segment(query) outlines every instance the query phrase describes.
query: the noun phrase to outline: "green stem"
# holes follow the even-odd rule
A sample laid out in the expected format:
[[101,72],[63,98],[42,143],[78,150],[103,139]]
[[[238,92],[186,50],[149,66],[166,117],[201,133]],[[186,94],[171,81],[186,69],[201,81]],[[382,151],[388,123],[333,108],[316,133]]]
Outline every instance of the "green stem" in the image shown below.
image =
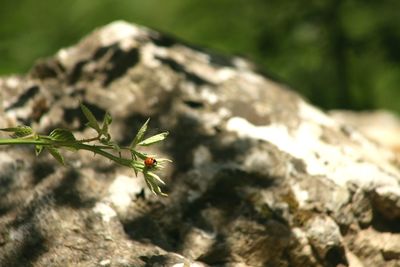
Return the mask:
[[4,138],[0,139],[0,145],[8,145],[21,144],[25,144],[42,145],[54,145],[48,141],[31,139],[15,138]]
[[78,140],[79,142],[84,143],[95,141],[98,141],[100,137],[100,134],[99,136],[91,138]]
[[49,140],[24,139],[20,138],[15,138],[13,139],[0,139],[0,145],[6,145],[25,144],[38,145],[47,146],[66,147],[70,147],[79,150],[79,149],[86,150],[99,154],[109,159],[114,161],[123,166],[132,167],[131,160],[126,159],[118,157],[114,155],[103,150],[95,145],[90,145],[79,143],[73,142],[75,143],[68,142]]
[[72,143],[74,144],[69,144],[69,146],[79,150],[80,149],[87,150],[101,155],[107,158],[116,162],[121,165],[129,167],[133,167],[131,165],[131,160],[126,159],[118,157],[101,149],[94,145],[89,145],[78,143]]

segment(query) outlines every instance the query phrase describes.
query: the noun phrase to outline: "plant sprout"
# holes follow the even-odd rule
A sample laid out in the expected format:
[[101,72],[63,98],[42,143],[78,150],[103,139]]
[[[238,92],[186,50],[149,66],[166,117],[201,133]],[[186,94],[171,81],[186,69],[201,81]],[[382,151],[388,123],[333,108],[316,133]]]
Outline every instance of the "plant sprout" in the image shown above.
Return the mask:
[[[125,147],[120,146],[112,140],[109,130],[112,119],[109,113],[105,114],[102,124],[100,125],[91,111],[85,105],[80,104],[81,109],[87,120],[86,126],[94,129],[97,135],[90,138],[80,140],[76,139],[72,132],[66,129],[56,128],[48,135],[42,135],[34,132],[32,128],[28,126],[22,125],[15,127],[0,129],[2,131],[10,132],[12,138],[0,139],[0,145],[30,144],[35,146],[35,151],[37,156],[45,149],[61,164],[65,165],[64,158],[58,149],[65,148],[75,150],[87,150],[105,157],[115,162],[120,165],[132,168],[136,175],[140,172],[143,173],[146,184],[154,194],[162,196],[167,196],[167,194],[163,193],[160,186],[165,185],[164,181],[154,172],[163,168],[166,162],[172,162],[168,159],[156,158],[156,164],[148,167],[144,162],[149,156],[145,153],[138,151],[136,147],[143,147],[152,145],[164,140],[169,132],[163,132],[147,138],[144,138],[148,127],[149,119],[142,126],[129,146]],[[121,151],[124,150],[129,151],[131,157],[123,157]]]

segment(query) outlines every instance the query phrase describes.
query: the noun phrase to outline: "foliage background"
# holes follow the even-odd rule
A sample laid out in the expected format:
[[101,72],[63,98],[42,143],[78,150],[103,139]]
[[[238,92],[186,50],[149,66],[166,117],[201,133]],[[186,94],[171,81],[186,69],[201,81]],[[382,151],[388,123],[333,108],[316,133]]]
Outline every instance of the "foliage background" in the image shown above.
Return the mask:
[[0,0],[0,74],[22,73],[28,70],[37,58],[49,56],[62,47],[72,45],[96,27],[121,19],[145,25],[173,35],[181,39],[228,54],[236,54],[247,57],[258,64],[261,70],[287,83],[314,103],[324,108],[368,109],[385,108],[400,112],[400,14],[400,1],[394,0],[373,1],[369,0],[282,0],[278,1],[266,0],[170,0],[166,1],[148,0],[99,0],[93,1],[67,0],[20,0],[16,1]]

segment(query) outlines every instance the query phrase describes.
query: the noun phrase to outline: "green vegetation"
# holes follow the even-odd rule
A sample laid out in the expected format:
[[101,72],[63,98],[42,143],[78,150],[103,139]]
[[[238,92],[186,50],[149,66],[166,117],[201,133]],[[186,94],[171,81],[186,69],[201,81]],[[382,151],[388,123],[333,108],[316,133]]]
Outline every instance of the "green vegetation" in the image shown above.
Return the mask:
[[[118,164],[133,169],[136,175],[140,172],[144,175],[145,181],[151,191],[156,195],[167,196],[162,191],[160,186],[165,184],[161,178],[152,171],[161,170],[165,162],[171,162],[167,159],[153,158],[137,150],[137,146],[149,146],[159,142],[165,139],[168,133],[164,132],[144,139],[149,120],[144,123],[131,143],[129,147],[120,147],[117,143],[112,140],[108,130],[112,120],[111,116],[106,112],[102,125],[99,125],[96,119],[90,110],[85,106],[81,104],[81,108],[88,121],[86,125],[94,130],[97,134],[96,136],[81,140],[77,140],[71,131],[64,129],[55,129],[48,135],[42,135],[35,133],[31,127],[23,125],[10,128],[4,128],[0,130],[12,133],[12,139],[0,139],[0,145],[17,145],[26,144],[35,146],[36,155],[38,155],[45,149],[59,162],[64,165],[64,158],[58,149],[63,148],[74,150],[86,150],[105,157]],[[123,157],[121,152],[124,150],[128,151],[131,156],[128,158]],[[151,164],[145,164],[150,159]]]
[[325,108],[371,109],[376,108],[386,108],[400,112],[400,91],[397,87],[400,83],[400,2],[394,0],[372,1],[350,0],[273,1],[259,0],[241,0],[233,1],[225,0],[161,1],[151,0],[141,1],[137,0],[63,1],[44,0],[40,1],[25,0],[15,1],[0,0],[0,73],[4,74],[17,72],[21,73],[27,70],[36,58],[53,55],[60,47],[71,45],[95,28],[115,20],[121,19],[145,25],[177,36],[181,39],[208,47],[226,54],[239,54],[247,57],[256,62],[262,71],[273,74],[299,91],[314,103]]

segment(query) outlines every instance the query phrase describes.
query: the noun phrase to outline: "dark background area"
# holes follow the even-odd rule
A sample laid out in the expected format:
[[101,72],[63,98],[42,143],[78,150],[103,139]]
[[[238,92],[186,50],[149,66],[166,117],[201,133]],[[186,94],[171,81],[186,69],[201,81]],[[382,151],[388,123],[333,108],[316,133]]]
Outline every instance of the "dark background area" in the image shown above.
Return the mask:
[[7,0],[0,0],[0,75],[27,72],[37,58],[50,56],[63,47],[72,45],[95,28],[116,20],[124,20],[144,25],[173,35],[181,39],[222,53],[240,55],[256,62],[261,70],[274,76],[288,84],[317,105],[326,109],[339,108],[360,110],[371,109],[389,109],[400,113],[400,16],[400,1],[396,0],[375,1],[369,0],[300,0],[296,1],[288,0],[273,1],[263,0],[170,0],[166,1],[146,0],[99,0],[93,1],[71,0],[66,1],[42,0],[38,1],[26,0],[11,1]]

